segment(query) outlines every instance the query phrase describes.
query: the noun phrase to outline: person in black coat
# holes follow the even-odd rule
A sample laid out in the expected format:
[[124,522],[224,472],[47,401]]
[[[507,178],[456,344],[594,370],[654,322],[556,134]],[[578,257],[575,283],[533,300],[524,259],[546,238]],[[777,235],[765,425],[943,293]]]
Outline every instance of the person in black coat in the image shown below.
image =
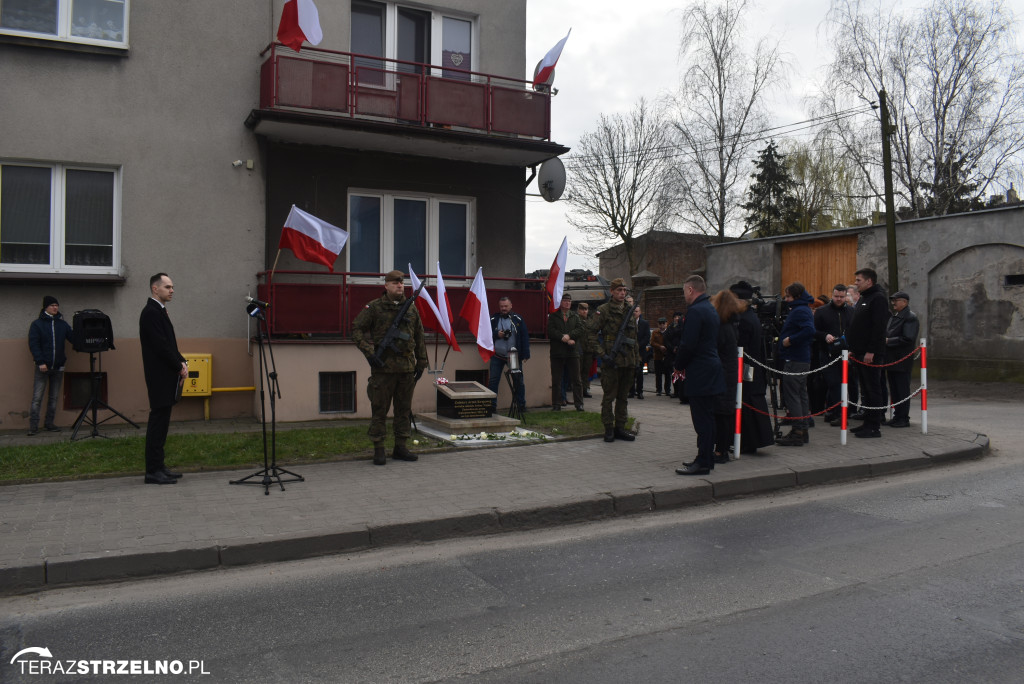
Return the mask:
[[889,360],[897,363],[887,369],[887,374],[891,400],[894,405],[894,417],[887,425],[894,428],[909,427],[909,401],[905,401],[910,395],[910,377],[913,361],[909,356],[917,348],[919,331],[919,322],[915,313],[909,309],[909,295],[903,291],[898,291],[891,298],[894,311],[887,325],[886,342]]
[[634,309],[634,316],[637,322],[637,337],[638,363],[636,370],[634,388],[627,397],[632,399],[634,396],[638,399],[643,400],[644,378],[643,368],[649,361],[652,355],[650,346],[651,334],[651,329],[648,321],[643,318],[640,307],[637,305]]
[[735,430],[735,411],[738,364],[738,316],[740,309],[740,302],[730,290],[722,290],[709,299],[719,317],[717,351],[722,366],[726,391],[715,397],[714,410],[716,425],[716,441],[714,458],[716,463],[727,463],[729,459],[729,449],[733,445]]
[[770,446],[775,442],[768,406],[765,396],[767,388],[766,372],[762,366],[766,364],[762,337],[763,333],[761,323],[756,313],[750,306],[750,300],[753,294],[751,286],[744,281],[740,281],[729,288],[740,300],[740,312],[738,316],[738,331],[737,344],[744,349],[744,377],[742,393],[743,406],[741,414],[741,454],[756,454],[758,448]]
[[684,280],[684,294],[688,307],[674,364],[675,370],[686,373],[685,392],[689,400],[691,417],[697,435],[698,453],[696,460],[675,470],[682,475],[698,475],[710,473],[714,468],[714,453],[715,431],[714,406],[715,396],[724,393],[726,389],[723,372],[717,349],[719,317],[709,300],[704,279],[695,275]]
[[33,395],[30,407],[30,422],[28,436],[38,434],[42,399],[48,385],[49,389],[48,401],[44,419],[44,429],[54,432],[61,431],[55,424],[56,411],[66,360],[65,345],[73,330],[59,313],[59,302],[55,297],[48,295],[43,298],[41,312],[30,326],[28,337],[29,348],[32,355],[35,369],[34,374]]
[[[840,283],[833,288],[831,301],[814,311],[815,338],[823,352],[821,361],[822,365],[828,364],[841,355],[843,350],[848,348],[846,335],[852,324],[854,309],[846,303],[847,289],[845,285]],[[841,423],[840,408],[832,408],[841,401],[842,371],[841,362],[835,362],[828,366],[824,373],[827,388],[825,400],[826,407],[830,409],[823,418],[835,427]]]
[[158,273],[150,278],[151,297],[140,315],[139,327],[145,379],[151,408],[147,427],[145,452],[146,470],[144,482],[148,484],[174,484],[182,474],[170,471],[165,464],[164,444],[167,436],[172,408],[178,397],[178,385],[187,375],[187,364],[177,347],[175,333],[165,307],[174,295],[174,285],[166,273]]
[[852,355],[860,362],[859,373],[861,384],[861,405],[871,409],[864,409],[864,424],[851,430],[857,437],[881,437],[880,426],[884,411],[881,407],[884,401],[882,389],[882,371],[878,366],[884,358],[886,339],[886,329],[889,317],[886,294],[877,283],[877,274],[873,269],[865,268],[855,272],[855,285],[861,295],[855,307],[854,316],[847,337]]

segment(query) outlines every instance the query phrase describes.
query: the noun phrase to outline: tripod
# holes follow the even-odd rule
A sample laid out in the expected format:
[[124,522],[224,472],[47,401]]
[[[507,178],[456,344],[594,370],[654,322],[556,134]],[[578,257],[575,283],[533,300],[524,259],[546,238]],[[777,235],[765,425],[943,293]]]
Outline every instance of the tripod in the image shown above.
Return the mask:
[[[113,415],[101,420],[97,420],[97,412],[100,408],[110,411],[137,429],[139,429],[138,425],[100,399],[100,388],[103,375],[95,371],[96,356],[97,352],[90,351],[90,398],[74,423],[71,441],[76,441],[79,430],[83,423],[87,423],[92,426],[92,433],[87,437],[108,437],[107,435],[99,434],[98,425],[114,417]],[[91,418],[88,416],[91,411]]]
[[[269,487],[276,481],[282,492],[284,482],[304,482],[304,477],[276,466],[276,399],[281,396],[266,319],[261,309],[255,304],[250,304],[248,308],[249,315],[259,320],[257,336],[259,356],[260,393],[264,464],[264,468],[239,480],[228,481],[232,484],[241,484],[263,486],[265,495],[269,495]],[[271,438],[271,448],[268,460],[267,421],[265,394],[265,384],[270,390]],[[287,479],[282,479],[281,474],[292,476]],[[269,350],[269,365],[266,361]],[[252,478],[262,478],[257,481]]]
[[508,417],[524,421],[523,413],[518,403],[517,396],[517,390],[522,380],[522,370],[505,370],[505,375],[512,397],[511,404],[507,413]]

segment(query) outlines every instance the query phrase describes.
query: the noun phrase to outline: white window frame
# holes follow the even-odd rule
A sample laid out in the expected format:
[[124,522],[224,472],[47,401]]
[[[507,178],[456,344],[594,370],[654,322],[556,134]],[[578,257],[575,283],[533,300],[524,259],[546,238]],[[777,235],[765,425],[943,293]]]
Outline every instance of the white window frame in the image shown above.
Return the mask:
[[[8,159],[0,159],[0,165],[25,166],[50,169],[50,251],[48,264],[32,264],[0,263],[0,272],[22,273],[83,274],[120,275],[121,253],[121,224],[122,172],[120,167],[66,163],[46,163]],[[113,173],[113,217],[111,266],[65,265],[66,235],[66,173],[70,170],[96,171]],[[0,196],[0,204],[4,198]]]
[[[431,34],[430,65],[440,65],[442,61],[442,44],[443,18],[446,17],[471,22],[471,43],[470,64],[458,67],[470,71],[475,71],[479,58],[479,25],[478,16],[430,6],[379,0],[371,0],[386,6],[384,34],[385,40],[383,61],[397,59],[398,39],[398,9],[402,8],[430,12],[431,16],[430,30]],[[430,75],[439,77],[443,74],[441,68],[430,69]]]
[[[381,222],[379,238],[380,259],[378,263],[379,272],[384,273],[392,270],[391,260],[394,252],[394,201],[399,200],[427,201],[426,220],[426,272],[433,274],[439,258],[440,203],[466,205],[466,274],[449,274],[461,276],[474,274],[476,270],[476,227],[475,198],[462,196],[451,196],[352,188],[348,191],[346,221],[351,214],[351,198],[354,196],[379,198],[381,202]],[[346,249],[346,270],[351,272],[350,261],[350,250]],[[393,266],[403,271],[407,270],[407,264]]]
[[123,41],[106,40],[72,35],[72,13],[74,0],[58,0],[57,34],[43,33],[19,30],[0,26],[0,35],[6,35],[38,39],[64,43],[69,43],[128,49],[129,45],[129,28],[130,0],[109,0],[107,1],[124,5],[123,32]]

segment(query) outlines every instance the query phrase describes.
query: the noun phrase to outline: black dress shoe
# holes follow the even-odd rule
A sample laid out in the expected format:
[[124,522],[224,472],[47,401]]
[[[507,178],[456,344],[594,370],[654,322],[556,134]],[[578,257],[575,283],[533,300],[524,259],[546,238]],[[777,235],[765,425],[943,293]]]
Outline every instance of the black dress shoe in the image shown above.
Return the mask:
[[162,471],[158,471],[151,473],[145,473],[144,484],[155,484],[164,485],[177,483],[176,479],[168,476]]
[[686,464],[681,467],[676,469],[675,472],[680,475],[703,475],[710,474],[711,469],[699,465],[695,463]]
[[871,429],[867,429],[858,431],[855,433],[855,437],[860,438],[880,438],[881,434],[880,430],[876,428]]
[[593,398],[592,394],[589,392],[584,392],[583,397],[586,398]]
[[862,425],[855,427],[849,429],[849,432],[856,434],[868,428],[867,427],[866,425],[862,424]]
[[853,420],[864,420],[866,416],[863,412],[859,411],[852,414],[848,414],[848,419]]
[[636,438],[634,434],[628,432],[622,428],[616,427],[613,432],[615,438],[625,441],[635,441]]
[[162,470],[163,474],[174,479],[178,479],[182,477],[182,473],[174,472],[165,467]]
[[893,419],[886,424],[890,427],[897,428],[905,428],[910,427],[909,419]]
[[717,454],[714,457],[714,462],[717,464],[723,464],[728,463],[730,459],[727,455]]
[[613,442],[615,439],[615,431],[613,428],[609,427],[605,429],[604,438],[604,442]]
[[639,394],[635,397],[639,400],[644,400],[644,396],[641,394]]
[[575,406],[577,412],[582,412],[584,411],[584,407],[583,404],[579,404]]

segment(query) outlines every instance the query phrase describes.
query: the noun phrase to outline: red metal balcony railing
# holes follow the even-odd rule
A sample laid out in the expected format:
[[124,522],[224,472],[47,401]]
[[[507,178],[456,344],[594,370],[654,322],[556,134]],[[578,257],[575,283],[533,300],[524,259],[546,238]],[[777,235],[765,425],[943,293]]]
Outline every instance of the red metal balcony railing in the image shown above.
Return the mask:
[[[268,272],[258,272],[258,298],[272,304],[267,313],[268,328],[271,336],[314,335],[321,339],[350,339],[354,319],[367,303],[381,296],[383,289],[383,274],[342,272],[276,271],[268,282]],[[546,295],[542,279],[485,277],[488,312],[497,312],[500,297],[510,296],[515,312],[522,316],[532,337],[545,336],[548,312]],[[457,317],[467,296],[472,276],[443,276],[453,315],[456,334],[468,332],[467,324]],[[436,302],[436,288],[429,285],[424,288]],[[434,276],[421,276],[429,283],[434,281]],[[411,288],[406,286],[406,296],[413,294]]]
[[383,119],[402,125],[452,127],[491,134],[509,134],[542,140],[550,140],[550,94],[533,90],[528,81],[451,68],[314,48],[304,48],[300,54],[278,43],[268,47],[269,55],[261,67],[260,109],[285,109],[354,118]]

